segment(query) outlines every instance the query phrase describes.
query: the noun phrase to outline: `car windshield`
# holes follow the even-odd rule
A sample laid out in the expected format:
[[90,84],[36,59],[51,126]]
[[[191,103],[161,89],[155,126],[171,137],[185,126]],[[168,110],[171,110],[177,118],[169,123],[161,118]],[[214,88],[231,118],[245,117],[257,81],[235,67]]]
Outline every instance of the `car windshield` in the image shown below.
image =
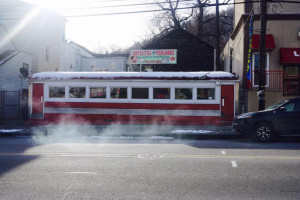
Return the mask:
[[264,110],[273,110],[279,107],[288,101],[286,100],[284,101],[279,102],[275,104],[274,104],[266,109]]

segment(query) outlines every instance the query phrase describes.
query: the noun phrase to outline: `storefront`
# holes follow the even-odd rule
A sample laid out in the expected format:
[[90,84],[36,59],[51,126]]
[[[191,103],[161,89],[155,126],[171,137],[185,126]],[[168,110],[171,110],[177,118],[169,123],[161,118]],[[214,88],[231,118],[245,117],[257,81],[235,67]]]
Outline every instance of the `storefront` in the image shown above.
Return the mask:
[[280,48],[280,62],[283,66],[283,94],[286,95],[300,95],[300,74],[299,76],[300,68],[300,48]]

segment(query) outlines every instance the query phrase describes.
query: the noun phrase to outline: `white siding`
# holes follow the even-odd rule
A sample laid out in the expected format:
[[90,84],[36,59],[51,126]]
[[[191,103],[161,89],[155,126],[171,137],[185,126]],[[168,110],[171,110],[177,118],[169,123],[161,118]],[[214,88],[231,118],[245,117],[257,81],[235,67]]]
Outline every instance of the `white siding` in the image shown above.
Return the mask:
[[32,56],[28,54],[23,52],[19,52],[19,53],[2,65],[0,67],[0,90],[12,91],[16,91],[22,89],[28,89],[28,80],[23,78],[21,83],[20,72],[20,68],[24,67],[23,66],[23,62],[29,65],[29,72],[32,65]]
[[[0,8],[0,12],[2,11],[1,19],[0,19],[6,28],[15,44],[17,49],[29,53],[33,55],[33,64],[32,68],[34,72],[51,71],[55,71],[55,69],[59,69],[63,64],[63,52],[65,28],[65,19],[55,12],[47,9],[38,10],[31,20],[26,20],[32,11],[35,11],[35,7],[18,0],[0,0],[0,5],[4,5],[11,4],[11,12],[5,12],[4,8]],[[49,55],[50,57],[49,62],[45,60],[45,51],[48,46],[50,51]],[[19,12],[21,8],[23,12]]]
[[83,57],[82,60],[82,70],[80,71],[93,71],[102,70],[114,72],[120,72],[125,71],[125,67],[127,62],[127,58],[118,57],[114,57],[108,58],[110,57],[104,58],[89,58]]

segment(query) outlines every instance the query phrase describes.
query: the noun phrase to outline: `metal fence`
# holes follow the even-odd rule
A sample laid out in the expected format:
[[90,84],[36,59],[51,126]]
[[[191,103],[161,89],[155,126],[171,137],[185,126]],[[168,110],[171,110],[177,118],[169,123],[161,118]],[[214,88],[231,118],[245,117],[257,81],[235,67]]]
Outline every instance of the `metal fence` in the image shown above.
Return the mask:
[[1,120],[10,119],[20,119],[21,117],[21,106],[20,95],[20,91],[6,91],[0,90],[0,118]]
[[[265,89],[269,91],[283,91],[284,96],[285,95],[300,95],[300,76],[298,75],[289,75],[284,72],[285,71],[275,70],[266,70],[265,73],[266,86]],[[256,72],[252,72],[252,86],[251,90],[256,90],[258,89],[259,81],[259,71],[254,71]]]

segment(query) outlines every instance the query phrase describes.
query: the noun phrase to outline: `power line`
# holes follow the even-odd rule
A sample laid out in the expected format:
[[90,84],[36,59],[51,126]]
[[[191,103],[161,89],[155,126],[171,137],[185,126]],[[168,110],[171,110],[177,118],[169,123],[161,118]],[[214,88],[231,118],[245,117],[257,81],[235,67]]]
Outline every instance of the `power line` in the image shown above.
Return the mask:
[[[165,10],[159,9],[155,9],[153,10],[140,10],[136,11],[120,12],[103,13],[85,14],[79,15],[81,14],[71,15],[63,15],[63,17],[69,18],[84,17],[103,16],[117,15],[134,14],[144,13],[157,12],[165,12]],[[226,3],[219,3],[219,6],[223,6],[234,5],[250,3],[258,3],[262,1],[258,0],[255,0],[253,1],[244,2]],[[198,8],[201,6],[195,5],[193,6],[192,6],[177,8],[178,10],[191,9]],[[200,7],[208,8],[206,7],[214,7],[217,5],[215,4],[205,4]],[[13,17],[9,18],[2,18],[2,20],[13,20],[20,19],[20,17]],[[296,1],[282,1],[280,2],[295,3],[300,3],[300,2]],[[184,2],[187,1],[193,1],[191,0],[183,0]],[[117,0],[119,1],[121,0]],[[277,2],[279,2],[278,0]]]
[[[162,4],[166,4],[169,2],[153,2],[151,3],[146,3],[130,4],[113,5],[99,6],[90,6],[84,7],[64,8],[58,8],[53,10],[76,10],[89,9],[110,8],[127,7],[141,6],[146,5],[153,5]],[[178,2],[180,3],[193,2],[193,0],[182,0],[180,1]],[[171,1],[171,3],[177,2],[175,1]],[[10,12],[6,10],[6,11],[3,12]],[[23,10],[18,10],[21,11]]]

